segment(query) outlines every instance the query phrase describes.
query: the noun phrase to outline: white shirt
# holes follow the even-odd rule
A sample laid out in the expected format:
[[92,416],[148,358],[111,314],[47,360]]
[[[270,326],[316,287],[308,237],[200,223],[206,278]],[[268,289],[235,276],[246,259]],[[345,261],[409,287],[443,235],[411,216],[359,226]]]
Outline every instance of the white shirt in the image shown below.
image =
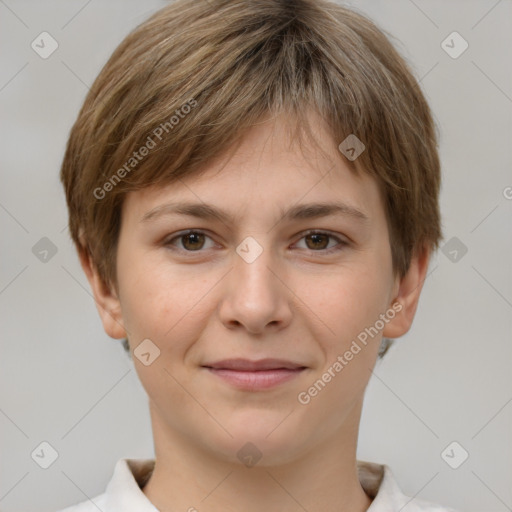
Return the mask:
[[[113,475],[104,492],[91,500],[88,500],[62,510],[58,512],[158,512],[157,508],[153,505],[141,490],[151,475],[154,465],[154,459],[130,459],[122,458],[116,464]],[[373,500],[366,512],[458,512],[453,509],[444,507],[404,495],[399,488],[389,467],[385,465],[362,461],[357,461],[359,479],[364,490]]]

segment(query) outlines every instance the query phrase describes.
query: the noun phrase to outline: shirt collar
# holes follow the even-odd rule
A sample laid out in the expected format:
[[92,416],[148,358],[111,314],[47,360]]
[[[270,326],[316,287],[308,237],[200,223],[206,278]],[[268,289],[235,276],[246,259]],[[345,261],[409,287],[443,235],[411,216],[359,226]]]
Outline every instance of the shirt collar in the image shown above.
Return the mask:
[[109,483],[105,491],[106,497],[106,505],[105,509],[108,511],[121,510],[125,512],[137,511],[138,512],[158,512],[158,510],[148,499],[141,489],[149,478],[154,468],[155,459],[130,459],[124,458],[117,461],[112,478]]
[[[132,459],[122,458],[116,464],[113,475],[105,491],[106,510],[122,510],[126,512],[134,511],[141,512],[159,512],[141,490],[151,475],[155,463],[155,459]],[[393,510],[401,510],[405,512],[430,511],[449,512],[449,509],[438,507],[429,503],[408,497],[402,493],[389,467],[385,465],[363,461],[357,461],[358,477],[364,490],[373,501],[366,512],[383,512]]]

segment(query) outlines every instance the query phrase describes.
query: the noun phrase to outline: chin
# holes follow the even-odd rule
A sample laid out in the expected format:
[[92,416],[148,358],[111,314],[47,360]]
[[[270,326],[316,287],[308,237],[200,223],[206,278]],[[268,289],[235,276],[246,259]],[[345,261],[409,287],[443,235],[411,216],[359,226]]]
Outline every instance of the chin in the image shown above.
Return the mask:
[[236,420],[233,416],[229,422],[220,422],[232,436],[222,432],[208,442],[207,436],[203,436],[203,442],[208,443],[211,450],[215,452],[216,456],[230,463],[240,464],[250,467],[256,466],[260,467],[281,465],[289,463],[298,458],[304,449],[304,445],[307,440],[300,437],[301,429],[296,425],[292,415],[286,419],[287,413],[275,411],[270,414],[266,414],[261,411],[256,410],[251,412],[246,411],[241,415],[237,415]]

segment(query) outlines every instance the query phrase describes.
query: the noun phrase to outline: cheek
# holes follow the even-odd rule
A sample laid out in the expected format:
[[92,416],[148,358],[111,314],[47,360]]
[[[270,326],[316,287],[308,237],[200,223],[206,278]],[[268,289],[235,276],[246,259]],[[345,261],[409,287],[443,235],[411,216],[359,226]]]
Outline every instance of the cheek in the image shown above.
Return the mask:
[[322,321],[323,329],[330,334],[329,338],[334,341],[334,349],[340,349],[366,327],[374,324],[386,307],[387,288],[385,279],[380,270],[365,264],[358,267],[340,269],[324,276],[315,276],[315,278],[301,279],[302,285],[297,290],[297,294],[300,298],[305,297],[304,301],[310,309],[313,316]]
[[[355,266],[315,282],[314,294],[310,292],[308,305],[315,314],[311,317],[311,325],[320,326],[309,328],[323,352],[323,359],[315,374],[303,389],[299,401],[302,407],[306,407],[321,420],[321,429],[327,433],[339,427],[352,409],[362,398],[376,361],[381,335],[366,330],[374,325],[386,308],[387,286],[386,278],[379,267],[365,264],[358,268]],[[322,320],[320,324],[315,319],[316,314]]]
[[[160,350],[159,356],[148,366],[141,364],[135,359],[135,367],[140,380],[147,393],[155,403],[161,405],[163,411],[167,410],[194,411],[194,403],[180,385],[184,377],[183,363],[190,348],[198,338],[212,312],[213,305],[209,299],[208,291],[215,285],[216,279],[202,279],[182,270],[178,272],[169,265],[146,260],[145,262],[132,260],[123,277],[121,290],[123,319],[130,333],[130,344],[133,351],[144,339],[150,339]],[[171,416],[167,419],[172,423],[176,420]]]
[[122,280],[121,293],[123,318],[135,341],[147,338],[154,340],[163,352],[171,350],[175,353],[185,348],[188,339],[192,338],[202,327],[204,319],[208,317],[212,305],[208,298],[208,293],[217,281],[212,276],[207,279],[190,272],[178,269],[160,261],[133,261]]

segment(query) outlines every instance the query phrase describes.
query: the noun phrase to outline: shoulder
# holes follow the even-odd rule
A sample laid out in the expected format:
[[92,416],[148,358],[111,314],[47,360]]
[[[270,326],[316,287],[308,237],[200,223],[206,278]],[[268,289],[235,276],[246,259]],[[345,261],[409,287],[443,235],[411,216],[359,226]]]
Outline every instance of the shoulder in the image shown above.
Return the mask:
[[460,512],[452,508],[441,506],[441,505],[418,499],[414,498],[404,507],[403,512]]
[[365,461],[357,461],[358,470],[360,482],[364,490],[373,500],[367,512],[386,512],[390,510],[400,510],[403,512],[458,512],[457,510],[427,501],[410,497],[403,493],[398,484],[389,466]]
[[154,459],[132,459],[124,458],[118,460],[115,466],[113,474],[104,492],[92,498],[58,511],[56,512],[114,512],[118,511],[129,512],[158,512],[141,490],[148,477],[151,473],[155,463]]

